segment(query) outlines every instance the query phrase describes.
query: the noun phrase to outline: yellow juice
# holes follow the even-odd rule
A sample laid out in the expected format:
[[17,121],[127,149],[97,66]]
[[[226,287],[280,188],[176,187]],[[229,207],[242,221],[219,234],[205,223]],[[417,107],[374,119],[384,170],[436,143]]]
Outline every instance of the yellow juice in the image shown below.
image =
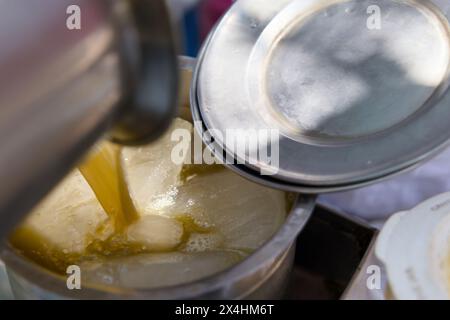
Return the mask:
[[113,223],[114,229],[116,233],[123,232],[129,225],[138,220],[139,215],[130,196],[127,183],[125,179],[122,164],[120,147],[107,142],[105,142],[95,148],[95,149],[79,167],[80,171],[92,189],[103,208]]
[[39,204],[10,238],[11,243],[20,253],[48,269],[64,275],[69,265],[78,265],[82,271],[82,283],[103,284],[133,288],[148,288],[185,283],[219,272],[237,263],[258,248],[276,232],[283,222],[293,201],[284,192],[265,188],[243,179],[220,165],[195,165],[175,163],[170,157],[178,142],[172,140],[171,133],[175,130],[187,130],[192,136],[193,128],[191,123],[181,119],[175,119],[171,129],[154,144],[137,148],[122,148],[109,142],[102,142]]

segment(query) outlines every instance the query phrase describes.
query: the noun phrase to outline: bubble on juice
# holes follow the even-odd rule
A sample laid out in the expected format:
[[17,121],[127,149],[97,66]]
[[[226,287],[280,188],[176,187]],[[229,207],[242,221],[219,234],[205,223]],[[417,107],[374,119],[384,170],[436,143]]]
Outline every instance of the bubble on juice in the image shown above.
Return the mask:
[[160,210],[171,206],[175,203],[175,199],[178,193],[178,188],[175,186],[171,186],[169,190],[166,192],[157,196],[153,197],[154,199],[152,203],[147,207],[147,212],[151,212],[155,210]]
[[192,233],[185,245],[183,251],[188,252],[202,252],[218,248],[223,247],[224,243],[224,237],[217,233],[202,234]]

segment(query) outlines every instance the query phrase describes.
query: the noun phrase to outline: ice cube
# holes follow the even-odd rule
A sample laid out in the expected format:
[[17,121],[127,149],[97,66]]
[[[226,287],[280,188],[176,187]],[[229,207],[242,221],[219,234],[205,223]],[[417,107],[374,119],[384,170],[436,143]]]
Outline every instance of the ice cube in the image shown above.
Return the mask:
[[224,168],[218,171],[194,177],[180,187],[172,205],[160,210],[167,216],[183,214],[190,217],[199,225],[209,225],[223,236],[226,248],[252,250],[259,248],[266,241],[280,228],[286,217],[287,206],[286,193],[264,187],[249,181]]
[[[180,142],[171,140],[172,132],[176,129],[184,130],[191,135],[193,128],[192,124],[184,120],[177,118],[165,135],[156,142],[152,144],[138,148],[128,147],[124,148],[122,154],[125,166],[125,173],[129,186],[130,192],[137,208],[142,213],[154,213],[155,209],[151,204],[160,199],[167,199],[166,203],[170,204],[170,199],[179,183],[179,179],[183,164],[172,161],[171,156],[173,148]],[[164,202],[160,201],[160,205],[164,206]],[[186,152],[186,157],[190,156]]]
[[82,254],[89,242],[90,237],[108,237],[108,228],[104,229],[104,233],[99,233],[97,229],[107,221],[107,216],[91,189],[77,169],[66,177],[33,211],[11,237],[11,241],[17,248],[42,260],[41,262],[50,267],[58,269],[64,261],[59,261],[70,255]]
[[173,253],[145,254],[123,258],[110,259],[92,262],[87,261],[80,264],[83,283],[106,285],[110,284],[112,285],[130,288],[151,288],[174,285],[193,281],[219,272],[237,263],[242,259],[243,255],[239,252],[227,251],[208,251],[210,252],[192,253]]
[[183,229],[183,225],[179,222],[177,220],[161,216],[153,215],[148,215],[143,217],[130,226],[127,231],[128,240],[132,242],[138,243],[146,248],[146,250],[159,251],[166,251],[174,249],[181,243],[184,230]]

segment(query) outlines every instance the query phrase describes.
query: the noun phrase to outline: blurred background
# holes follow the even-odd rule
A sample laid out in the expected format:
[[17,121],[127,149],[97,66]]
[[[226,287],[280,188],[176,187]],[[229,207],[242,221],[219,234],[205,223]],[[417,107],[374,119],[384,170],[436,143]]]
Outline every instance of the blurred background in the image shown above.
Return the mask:
[[196,57],[202,43],[209,32],[217,21],[232,4],[234,0],[167,0],[167,2],[173,15],[173,18],[179,29],[179,33],[182,47],[181,52],[185,55],[193,57]]

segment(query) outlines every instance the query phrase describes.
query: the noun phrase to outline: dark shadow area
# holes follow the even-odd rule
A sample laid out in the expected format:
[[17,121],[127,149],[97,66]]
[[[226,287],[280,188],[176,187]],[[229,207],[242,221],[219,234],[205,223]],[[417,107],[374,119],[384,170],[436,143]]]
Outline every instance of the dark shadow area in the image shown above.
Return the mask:
[[315,210],[309,221],[297,240],[295,264],[291,282],[286,298],[298,300],[309,299],[318,299],[322,300],[339,299],[347,287],[362,261],[375,235],[376,230],[364,224],[319,205]]

